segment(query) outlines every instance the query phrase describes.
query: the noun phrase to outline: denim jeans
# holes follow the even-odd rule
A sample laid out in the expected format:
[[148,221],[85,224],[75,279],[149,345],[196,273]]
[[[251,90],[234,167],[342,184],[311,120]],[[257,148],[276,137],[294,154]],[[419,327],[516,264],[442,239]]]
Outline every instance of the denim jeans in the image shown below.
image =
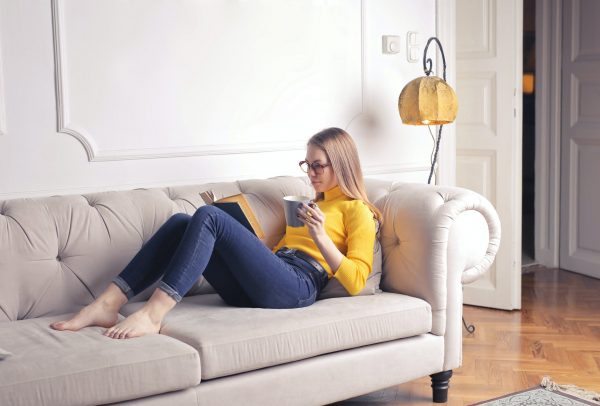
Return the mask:
[[192,216],[180,213],[171,216],[146,243],[126,267],[113,281],[130,299],[163,277],[158,287],[179,302],[202,275],[228,305],[241,307],[280,308],[293,308],[309,306],[317,299],[318,288],[300,263],[287,262],[278,257],[253,234],[228,214],[212,206],[202,206]]

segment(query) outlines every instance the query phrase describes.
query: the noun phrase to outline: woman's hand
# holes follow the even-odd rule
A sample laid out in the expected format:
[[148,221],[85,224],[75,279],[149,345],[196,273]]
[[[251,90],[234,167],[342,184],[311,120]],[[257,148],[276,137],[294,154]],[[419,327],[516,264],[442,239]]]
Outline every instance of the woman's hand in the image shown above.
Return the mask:
[[297,213],[298,217],[307,227],[310,235],[334,274],[339,267],[344,257],[344,256],[335,245],[331,239],[326,233],[324,225],[325,225],[325,216],[316,203],[309,203],[310,207],[303,202],[299,207]]
[[310,235],[315,242],[327,236],[324,225],[325,225],[325,216],[316,203],[310,202],[309,204],[301,203],[298,208],[297,213],[298,218],[307,226]]

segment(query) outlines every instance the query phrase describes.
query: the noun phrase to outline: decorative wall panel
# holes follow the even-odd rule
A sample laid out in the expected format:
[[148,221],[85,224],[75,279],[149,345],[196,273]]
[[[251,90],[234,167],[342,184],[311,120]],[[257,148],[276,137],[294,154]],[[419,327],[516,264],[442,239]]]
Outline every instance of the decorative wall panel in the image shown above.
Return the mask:
[[[335,0],[324,3],[306,2],[226,2],[211,0],[193,2],[153,1],[150,6],[145,0],[52,0],[59,131],[74,136],[83,144],[90,160],[112,160],[275,151],[302,148],[307,134],[332,124],[343,127],[362,111],[362,32],[360,0]],[[236,30],[223,30],[224,21]]]

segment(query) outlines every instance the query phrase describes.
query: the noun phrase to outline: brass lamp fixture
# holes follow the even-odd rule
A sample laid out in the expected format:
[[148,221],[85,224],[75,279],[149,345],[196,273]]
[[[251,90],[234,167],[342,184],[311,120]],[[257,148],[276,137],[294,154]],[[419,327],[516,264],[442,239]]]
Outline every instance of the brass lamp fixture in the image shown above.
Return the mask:
[[[433,157],[428,182],[430,184],[433,175],[441,138],[443,125],[451,123],[455,120],[458,108],[458,101],[455,93],[451,86],[446,82],[446,61],[441,42],[435,37],[430,37],[425,47],[423,57],[423,68],[426,75],[410,81],[401,91],[398,102],[399,113],[403,123],[411,125],[439,125],[437,142],[434,137]],[[427,57],[427,50],[432,41],[436,42],[441,53],[443,64],[443,79],[436,76],[430,76],[432,72],[432,60]]]

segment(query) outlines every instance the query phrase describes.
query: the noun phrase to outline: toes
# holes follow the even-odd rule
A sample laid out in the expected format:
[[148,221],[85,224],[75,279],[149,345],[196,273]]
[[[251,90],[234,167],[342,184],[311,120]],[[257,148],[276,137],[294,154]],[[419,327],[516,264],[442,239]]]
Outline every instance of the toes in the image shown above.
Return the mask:
[[125,339],[132,338],[133,330],[129,328],[124,331],[122,339],[123,338]]
[[69,321],[59,321],[61,322],[57,322],[53,323],[50,325],[53,329],[58,330],[65,330],[69,328],[70,326],[68,322]]

